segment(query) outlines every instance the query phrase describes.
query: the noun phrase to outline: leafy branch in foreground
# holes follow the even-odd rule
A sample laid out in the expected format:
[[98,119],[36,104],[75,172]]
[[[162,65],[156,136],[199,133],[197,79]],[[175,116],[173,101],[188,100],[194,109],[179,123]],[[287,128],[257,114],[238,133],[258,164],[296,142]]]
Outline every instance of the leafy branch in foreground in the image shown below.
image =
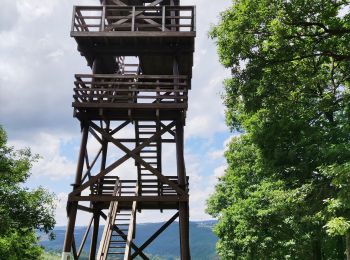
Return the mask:
[[[33,163],[38,159],[38,155],[32,155],[31,151],[27,149],[16,151],[11,147],[7,147],[7,139],[5,131],[0,126],[0,259],[39,259],[43,252],[42,248],[39,246],[35,231],[37,229],[49,233],[53,228],[55,223],[54,216],[54,196],[42,187],[32,190],[25,188],[24,184],[30,176],[30,171]],[[52,232],[50,237],[53,238]]]

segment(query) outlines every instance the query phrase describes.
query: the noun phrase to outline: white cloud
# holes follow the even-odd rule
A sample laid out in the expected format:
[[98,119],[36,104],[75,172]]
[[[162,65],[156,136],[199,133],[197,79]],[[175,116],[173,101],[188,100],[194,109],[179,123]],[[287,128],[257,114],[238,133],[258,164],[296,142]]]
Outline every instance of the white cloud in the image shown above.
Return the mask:
[[56,202],[55,200],[56,207],[55,218],[57,227],[58,226],[62,226],[67,224],[67,216],[66,207],[68,195],[67,193],[62,192],[56,195]]
[[60,180],[70,178],[74,176],[75,172],[76,164],[72,160],[61,153],[60,149],[63,144],[71,140],[73,138],[70,136],[66,136],[62,135],[59,137],[55,134],[44,132],[42,132],[30,137],[25,140],[10,140],[9,144],[19,149],[30,147],[31,151],[35,154],[39,154],[41,158],[40,158],[38,162],[34,164],[32,170],[33,178],[41,178],[46,177],[51,180]]
[[227,165],[225,164],[220,166],[216,168],[215,168],[214,172],[214,176],[217,178],[218,178],[222,177],[225,173],[226,168],[227,170]]

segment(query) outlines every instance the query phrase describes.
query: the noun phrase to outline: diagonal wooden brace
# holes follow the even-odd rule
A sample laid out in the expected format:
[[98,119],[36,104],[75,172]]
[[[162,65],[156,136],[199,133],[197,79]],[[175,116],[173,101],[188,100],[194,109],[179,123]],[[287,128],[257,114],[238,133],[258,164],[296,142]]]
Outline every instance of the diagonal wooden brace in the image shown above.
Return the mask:
[[179,212],[178,212],[171,218],[161,227],[137,250],[132,254],[131,259],[133,259],[135,258],[149,245],[172,223],[173,223],[178,216],[179,216]]
[[156,169],[150,165],[145,161],[136,153],[125,146],[122,143],[115,139],[106,132],[101,128],[96,125],[95,123],[91,122],[91,127],[92,127],[97,131],[107,140],[111,142],[131,157],[137,162],[155,175],[156,175],[161,182],[168,185],[178,192],[179,195],[186,195],[186,192],[176,184],[163,175]]
[[[126,161],[131,157],[128,153],[113,163],[104,170],[92,177],[86,182],[78,187],[77,187],[69,194],[69,198],[71,196],[78,195],[85,189],[96,183],[97,181],[107,175],[107,174]],[[136,154],[142,150],[145,147],[159,138],[164,134],[170,130],[177,123],[174,121],[165,127],[159,132],[158,132],[150,138],[134,149],[134,150],[131,151]]]
[[[140,250],[131,240],[131,243],[130,244],[132,248],[136,251],[140,251],[140,256],[144,259],[149,260],[149,258],[141,251],[143,250]],[[125,240],[127,239],[127,235],[122,231],[115,225],[113,227],[114,232],[115,231]]]
[[[131,15],[126,16],[126,18],[117,21],[117,22],[110,24],[107,28],[107,30],[111,30],[115,28],[115,27],[124,23],[130,19],[132,18],[133,14],[129,14]],[[163,28],[161,27],[163,26],[150,19],[143,19],[144,21],[154,25],[159,25],[159,28]],[[164,1],[162,0],[157,0],[153,2],[148,6],[155,6],[160,3]],[[120,1],[116,0],[115,3],[120,6],[127,6],[127,5]],[[135,17],[140,14],[142,14],[142,11],[135,12]]]

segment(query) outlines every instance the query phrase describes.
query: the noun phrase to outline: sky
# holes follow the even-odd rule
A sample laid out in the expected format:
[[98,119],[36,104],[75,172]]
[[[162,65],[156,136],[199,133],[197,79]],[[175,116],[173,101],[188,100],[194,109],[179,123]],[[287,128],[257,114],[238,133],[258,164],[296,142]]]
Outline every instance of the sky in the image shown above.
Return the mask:
[[[98,5],[99,0],[1,0],[0,20],[0,123],[7,130],[9,144],[18,149],[28,147],[41,156],[40,160],[34,165],[30,179],[26,185],[30,188],[35,188],[41,185],[57,195],[56,224],[61,226],[67,223],[65,208],[67,195],[72,189],[70,184],[74,182],[75,171],[80,141],[80,128],[78,120],[74,118],[71,105],[74,74],[92,72],[76,49],[76,43],[69,35],[73,5]],[[208,37],[209,28],[218,22],[219,13],[229,6],[232,1],[226,0],[183,0],[182,5],[197,5],[197,34],[194,58],[192,89],[189,95],[189,107],[185,132],[185,153],[186,169],[190,179],[190,217],[193,221],[211,219],[205,212],[205,201],[214,190],[218,177],[224,174],[226,164],[223,154],[226,146],[232,135],[225,124],[224,106],[222,103],[223,81],[230,73],[219,64],[214,41]],[[171,213],[148,212],[141,215],[138,222],[152,222],[167,218]],[[175,150],[169,147],[163,157],[165,167],[163,170],[169,173],[174,170]],[[121,176],[132,169],[132,161],[130,160],[120,168]],[[85,225],[88,216],[82,215],[77,221],[77,225]]]

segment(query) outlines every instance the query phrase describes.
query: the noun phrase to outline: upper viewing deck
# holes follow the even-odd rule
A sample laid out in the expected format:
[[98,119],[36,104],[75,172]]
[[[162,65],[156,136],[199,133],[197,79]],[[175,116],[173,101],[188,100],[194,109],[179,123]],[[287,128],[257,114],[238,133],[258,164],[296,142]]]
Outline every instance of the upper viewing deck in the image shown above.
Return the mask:
[[179,47],[184,52],[188,51],[193,52],[194,39],[196,34],[195,21],[195,6],[127,6],[106,5],[102,6],[74,6],[71,34],[77,41],[80,47],[94,47],[97,52],[99,47],[109,47],[104,50],[119,55],[133,55],[131,47],[142,47],[147,53],[152,52],[170,52],[169,47]]
[[179,69],[181,74],[192,76],[194,44],[196,33],[195,6],[176,6],[160,5],[136,6],[104,5],[102,6],[75,6],[73,12],[71,35],[77,42],[80,53],[87,59],[89,66],[91,66],[96,56],[112,55],[113,56],[139,56],[142,71],[146,74],[168,75],[173,73],[173,55],[176,54],[181,65]]

